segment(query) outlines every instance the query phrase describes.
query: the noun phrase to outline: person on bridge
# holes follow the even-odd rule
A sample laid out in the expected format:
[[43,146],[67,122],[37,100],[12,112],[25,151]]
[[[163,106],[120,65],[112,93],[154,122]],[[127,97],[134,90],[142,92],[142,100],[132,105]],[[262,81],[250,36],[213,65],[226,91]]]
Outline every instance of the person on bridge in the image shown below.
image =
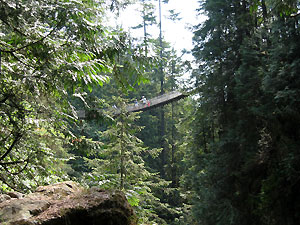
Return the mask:
[[139,104],[136,98],[134,102],[135,107],[138,107]]
[[147,105],[147,100],[145,96],[142,96],[141,102],[146,105]]

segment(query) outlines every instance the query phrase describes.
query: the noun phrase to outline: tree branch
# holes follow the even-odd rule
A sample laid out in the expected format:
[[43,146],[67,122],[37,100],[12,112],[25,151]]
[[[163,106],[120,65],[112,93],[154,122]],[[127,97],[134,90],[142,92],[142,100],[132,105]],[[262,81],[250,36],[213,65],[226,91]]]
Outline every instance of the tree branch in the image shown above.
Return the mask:
[[19,189],[11,185],[7,182],[3,176],[0,176],[0,180],[10,188],[15,191],[21,192]]
[[291,15],[292,18],[295,18],[299,16],[300,14],[300,13],[296,14]]
[[13,161],[11,162],[0,162],[0,165],[4,166],[7,165],[11,165],[23,163],[27,162],[25,161]]
[[1,18],[0,19],[4,24],[5,24],[10,27],[16,32],[20,34],[21,34],[21,35],[26,37],[26,35],[19,30],[13,26],[11,25],[6,21]]
[[3,50],[3,49],[0,51],[7,53],[13,53],[21,50],[28,47],[36,44],[40,42],[42,42],[55,31],[60,23],[58,23],[48,34],[44,36],[40,39],[27,44],[16,49],[10,50]]
[[18,134],[17,132],[16,137],[12,144],[11,145],[4,154],[0,157],[0,161],[4,159],[6,156],[7,158],[7,156],[11,151],[16,143],[19,141],[22,136],[19,132]]
[[[29,163],[29,157],[24,161],[14,161],[17,163],[11,162],[7,162],[11,164],[4,165],[6,164],[4,164],[0,163],[7,173],[8,173],[15,176],[16,175],[20,174],[21,173],[25,170]],[[25,166],[17,172],[13,173],[8,170],[9,169],[5,167],[8,165],[11,165],[21,163],[23,163],[26,162]]]

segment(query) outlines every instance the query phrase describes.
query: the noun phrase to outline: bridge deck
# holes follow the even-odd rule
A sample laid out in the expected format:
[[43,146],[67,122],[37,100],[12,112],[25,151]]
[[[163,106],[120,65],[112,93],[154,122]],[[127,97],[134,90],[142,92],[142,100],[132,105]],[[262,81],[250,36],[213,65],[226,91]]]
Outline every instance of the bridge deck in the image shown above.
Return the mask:
[[149,99],[146,104],[142,103],[138,103],[137,105],[128,105],[127,107],[127,111],[129,112],[144,111],[167,104],[171,102],[176,101],[183,98],[188,96],[178,91],[174,91],[172,92],[166,93],[153,98]]

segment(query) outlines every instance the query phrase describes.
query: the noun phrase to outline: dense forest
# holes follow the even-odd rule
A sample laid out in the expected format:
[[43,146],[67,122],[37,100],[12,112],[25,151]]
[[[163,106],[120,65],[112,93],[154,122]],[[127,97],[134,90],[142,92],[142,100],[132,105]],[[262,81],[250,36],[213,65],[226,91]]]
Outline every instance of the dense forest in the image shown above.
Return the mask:
[[[297,225],[300,219],[300,2],[296,0],[198,0],[198,7],[195,11],[206,18],[204,22],[193,24],[193,61],[188,61],[183,58],[187,51],[179,52],[164,39],[163,20],[180,21],[180,13],[170,10],[168,15],[162,15],[162,10],[171,0],[0,0],[0,192],[16,191],[29,194],[39,186],[72,179],[85,187],[96,186],[106,189],[119,189],[123,191],[139,219],[139,224],[202,225]],[[126,106],[145,96],[149,99],[175,90],[189,93],[189,97],[142,112],[128,112]],[[142,31],[143,37],[134,37],[131,33],[107,24],[108,16],[115,16],[134,3],[140,8],[136,13],[143,21],[131,29]],[[158,37],[150,33],[153,27],[159,31]],[[181,77],[187,74],[191,74],[188,83]],[[113,107],[118,109],[118,115],[114,114]],[[84,118],[78,114],[84,110]]]

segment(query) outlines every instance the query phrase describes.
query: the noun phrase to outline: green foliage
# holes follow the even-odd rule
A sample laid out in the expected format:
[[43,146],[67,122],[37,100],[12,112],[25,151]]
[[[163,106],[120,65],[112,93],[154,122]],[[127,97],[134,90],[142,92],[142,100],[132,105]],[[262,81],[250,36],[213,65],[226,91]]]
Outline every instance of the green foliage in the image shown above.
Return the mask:
[[[137,113],[128,113],[125,108],[127,101],[120,97],[113,97],[114,102],[120,111],[120,114],[116,117],[111,125],[107,129],[99,133],[102,143],[93,153],[93,157],[84,157],[84,160],[90,171],[83,171],[82,181],[89,186],[96,186],[107,189],[113,189],[118,188],[124,191],[129,202],[135,209],[141,223],[152,222],[159,220],[162,221],[155,213],[156,205],[159,205],[159,199],[153,195],[153,188],[161,188],[168,184],[159,178],[158,174],[150,171],[145,164],[144,157],[148,156],[153,158],[157,156],[160,150],[158,149],[149,149],[143,146],[143,142],[134,135],[142,129],[134,123],[139,117]],[[90,152],[90,148],[84,148]],[[78,155],[78,147],[77,152]]]
[[284,17],[288,16],[288,17],[295,13],[297,13],[299,9],[296,7],[299,7],[299,2],[296,0],[288,0],[284,1],[272,0],[267,0],[267,2],[269,6],[273,13],[280,16],[280,17]]
[[[102,1],[45,1],[41,0],[35,1],[9,1],[5,0],[1,2],[0,15],[0,25],[1,29],[0,38],[1,66],[0,81],[0,167],[7,172],[2,175],[0,180],[11,188],[23,191],[31,190],[34,186],[52,181],[49,176],[56,174],[61,174],[62,180],[66,171],[62,166],[53,166],[62,164],[68,154],[62,149],[72,134],[68,126],[77,119],[76,110],[68,98],[71,93],[75,93],[83,99],[81,92],[87,90],[91,91],[94,86],[101,85],[108,80],[109,75],[113,72],[115,63],[115,56],[122,50],[125,39],[124,34],[112,31],[104,26],[102,20],[105,14],[106,6]],[[35,177],[39,179],[27,185],[24,182]],[[36,130],[44,130],[48,134],[39,135]],[[141,79],[139,75],[135,79]],[[52,176],[54,180],[59,178]],[[120,77],[121,80],[126,78]]]
[[299,205],[296,196],[295,188],[300,186],[295,174],[299,172],[298,161],[299,155],[294,149],[299,147],[299,142],[294,137],[300,133],[298,100],[296,96],[300,88],[298,80],[295,75],[299,70],[298,66],[299,56],[299,19],[296,14],[299,10],[299,4],[295,1],[213,1],[207,0],[202,2],[201,8],[208,17],[207,21],[202,25],[195,27],[194,39],[196,43],[193,53],[199,63],[199,68],[193,72],[199,92],[199,105],[193,127],[193,144],[186,157],[192,160],[185,160],[188,167],[184,181],[185,186],[192,187],[194,199],[193,213],[198,224],[296,224],[299,217],[298,209]]

